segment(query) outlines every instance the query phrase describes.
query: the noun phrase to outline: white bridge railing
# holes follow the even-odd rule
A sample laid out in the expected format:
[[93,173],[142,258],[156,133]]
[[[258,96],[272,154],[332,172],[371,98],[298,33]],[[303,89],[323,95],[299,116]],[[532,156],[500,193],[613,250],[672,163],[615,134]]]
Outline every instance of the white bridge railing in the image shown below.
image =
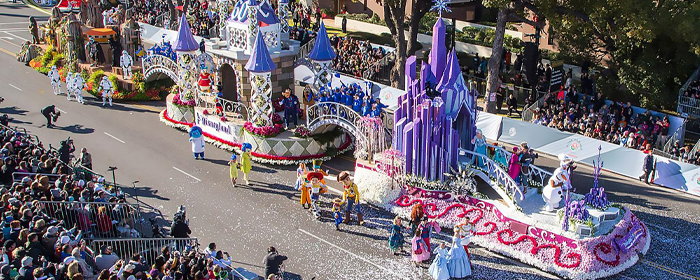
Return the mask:
[[519,185],[509,176],[508,172],[503,169],[500,164],[494,161],[486,155],[462,149],[460,149],[460,152],[465,154],[472,159],[472,166],[481,171],[491,179],[496,185],[491,184],[493,189],[507,202],[509,206],[513,207],[524,199],[524,195]]
[[357,124],[361,118],[360,114],[356,112],[351,108],[342,104],[334,102],[320,102],[308,107],[306,111],[307,117],[307,128],[312,132],[322,125],[331,124],[341,126],[350,132],[355,138],[359,137],[364,140],[365,136],[360,134],[357,128]]
[[[548,171],[536,166],[533,164],[529,164],[527,168],[529,170],[523,173],[527,174],[529,186],[533,187],[540,188],[547,184],[550,177],[551,177],[552,173]],[[487,147],[494,149],[496,153],[502,153],[505,158],[507,163],[509,160],[512,155],[512,153],[503,148],[487,144]],[[505,169],[509,168],[507,164],[504,167],[500,162],[499,164]]]
[[142,61],[142,67],[144,75],[144,79],[146,79],[151,75],[157,73],[162,73],[170,77],[176,84],[179,80],[178,74],[179,70],[177,63],[168,57],[162,55],[154,54],[148,54]]
[[234,118],[243,120],[244,121],[248,121],[249,117],[249,108],[242,103],[228,100],[221,98],[216,98],[213,94],[209,93],[203,92],[197,88],[197,99],[196,97],[197,106],[204,108],[212,114],[216,114],[218,112],[216,110],[217,104],[221,106],[222,112],[226,116],[230,116]]

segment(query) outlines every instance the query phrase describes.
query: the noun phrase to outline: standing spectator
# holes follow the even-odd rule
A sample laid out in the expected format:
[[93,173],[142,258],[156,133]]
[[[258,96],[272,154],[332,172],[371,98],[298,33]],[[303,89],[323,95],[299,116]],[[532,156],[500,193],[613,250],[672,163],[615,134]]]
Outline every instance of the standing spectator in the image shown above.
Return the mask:
[[651,151],[648,151],[643,164],[643,170],[644,174],[643,175],[639,177],[640,181],[644,181],[648,186],[649,184],[649,180],[651,176],[653,181],[653,179],[652,175],[654,170],[654,160],[653,155]]
[[86,148],[82,148],[79,157],[79,164],[89,169],[92,169],[92,158],[90,152],[89,154]]

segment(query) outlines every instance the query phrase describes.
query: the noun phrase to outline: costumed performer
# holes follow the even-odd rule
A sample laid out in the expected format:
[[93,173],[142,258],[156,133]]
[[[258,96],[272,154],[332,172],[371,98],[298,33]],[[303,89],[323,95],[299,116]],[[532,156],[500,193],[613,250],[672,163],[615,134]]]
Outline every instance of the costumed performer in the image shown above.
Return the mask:
[[[317,159],[314,159],[312,162],[313,166],[313,170],[314,172],[318,172],[322,174],[324,178],[321,179],[321,183],[326,184],[325,177],[326,176],[328,176],[328,172],[321,169],[322,161]],[[326,191],[322,192],[325,193],[325,192]]]
[[248,174],[249,174],[252,168],[251,156],[252,146],[250,143],[243,143],[241,146],[241,160],[240,164],[241,170],[243,173],[243,177],[245,181],[246,185],[249,185],[249,178]]
[[429,221],[427,216],[423,216],[421,223],[418,228],[419,231],[421,231],[421,237],[424,241],[426,244],[429,251],[432,251],[431,243],[430,241],[433,229],[436,233],[440,233],[441,229],[441,228],[437,222],[433,221]]
[[78,102],[82,104],[85,104],[84,99],[82,95],[82,91],[86,88],[85,80],[84,79],[80,73],[74,73],[73,84],[73,92]]
[[473,231],[474,227],[473,223],[468,216],[464,216],[464,222],[455,226],[455,227],[459,227],[460,236],[461,238],[463,247],[469,259],[470,266],[471,268],[470,252],[469,254],[468,246],[470,243],[470,238],[473,234]]
[[360,196],[357,185],[352,181],[348,172],[347,171],[343,171],[337,175],[337,180],[343,183],[344,188],[342,200],[347,204],[345,212],[345,223],[350,224],[351,214],[353,210],[353,205],[356,212],[359,225],[364,225],[363,214],[361,210],[360,203]]
[[300,163],[298,168],[297,169],[297,178],[296,182],[295,187],[296,190],[300,190],[302,186],[306,179],[306,174],[309,172],[304,162]]
[[558,158],[560,161],[560,167],[555,170],[549,180],[547,185],[543,186],[542,195],[543,199],[546,205],[546,211],[553,211],[557,208],[559,208],[559,204],[563,196],[563,190],[567,190],[572,189],[570,178],[570,172],[577,167],[576,166],[572,159],[567,154],[559,154]]
[[403,230],[402,225],[402,220],[398,215],[394,219],[393,224],[390,230],[389,243],[389,248],[395,256],[400,252],[404,252],[403,248],[404,238],[402,231]]
[[509,160],[508,169],[508,173],[510,177],[514,180],[516,184],[520,185],[520,173],[521,169],[520,158],[519,148],[515,145],[512,149],[512,153]]
[[125,80],[133,78],[132,77],[132,73],[133,59],[128,53],[126,50],[123,50],[120,59],[120,65],[122,69],[123,73],[123,77]]
[[[447,258],[447,267],[451,278],[463,278],[471,275],[471,267],[469,257],[462,244],[463,244],[464,240],[461,235],[461,230],[459,226],[455,226],[454,230],[453,243]],[[469,235],[465,236],[468,240]]]
[[192,151],[196,160],[200,159],[204,159],[205,143],[202,130],[201,128],[195,125],[190,128],[189,133],[190,138],[188,139],[191,143]]
[[65,79],[66,86],[67,92],[66,91],[67,100],[70,101],[71,99],[71,95],[73,92],[74,91],[73,84],[74,77],[72,72],[67,72]]
[[[486,156],[486,142],[483,133],[480,129],[476,129],[476,134],[472,140],[472,144],[474,144],[475,149],[473,150],[477,153]],[[476,165],[479,167],[483,167],[484,163],[483,159],[476,157],[475,156]]]
[[436,256],[433,261],[428,270],[428,271],[433,280],[449,280],[450,276],[449,271],[447,265],[447,258],[449,251],[445,243],[443,241],[438,248],[435,248],[434,252]]
[[99,86],[98,91],[102,93],[102,107],[105,107],[105,104],[108,99],[109,101],[110,108],[112,105],[112,101],[113,87],[112,83],[108,78],[107,76],[103,76],[99,84]]
[[55,65],[53,65],[47,75],[49,78],[55,95],[63,94],[60,87],[61,85],[60,75]]
[[429,259],[431,254],[427,246],[421,237],[421,231],[417,230],[415,232],[411,242],[412,251],[411,252],[411,256],[412,260],[417,267],[419,267],[421,263]]
[[296,96],[291,94],[291,89],[286,89],[283,93],[283,99],[278,103],[283,106],[284,112],[284,121],[285,129],[289,129],[289,124],[293,122],[295,127],[297,126],[298,104],[298,100]]
[[238,177],[238,170],[240,165],[237,160],[237,156],[235,152],[231,155],[231,157],[229,162],[230,170],[230,174],[231,182],[233,187],[236,187],[236,181]]
[[323,174],[319,172],[310,172],[307,176],[307,180],[309,180],[311,184],[311,205],[313,209],[314,215],[319,220],[321,216],[320,211],[319,202],[321,194],[326,192],[327,188],[326,184],[321,182],[323,178]]
[[311,200],[310,196],[311,188],[311,183],[307,180],[309,172],[305,172],[302,182],[299,188],[301,192],[301,197],[300,202],[303,208],[308,210],[311,206]]
[[199,76],[198,84],[201,91],[206,92],[210,92],[211,90],[211,80],[210,75],[207,71],[207,70],[206,66],[203,66]]
[[341,212],[341,206],[344,202],[339,198],[334,198],[333,200],[333,204],[332,211],[334,219],[335,226],[338,231],[340,230],[339,226],[343,221],[343,220]]

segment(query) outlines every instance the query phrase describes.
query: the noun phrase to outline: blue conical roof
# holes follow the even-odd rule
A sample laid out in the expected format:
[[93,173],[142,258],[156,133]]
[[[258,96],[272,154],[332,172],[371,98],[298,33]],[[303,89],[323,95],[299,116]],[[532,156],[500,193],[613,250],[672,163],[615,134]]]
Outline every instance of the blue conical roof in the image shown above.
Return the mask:
[[266,44],[262,36],[262,32],[258,32],[253,52],[251,56],[245,66],[246,70],[253,72],[260,73],[267,72],[271,72],[276,69],[276,65],[274,63],[271,58]]
[[199,43],[195,39],[191,31],[185,16],[183,15],[180,20],[180,24],[177,37],[176,44],[174,50],[177,51],[194,51],[199,49]]
[[309,58],[316,61],[326,61],[334,59],[337,56],[334,52],[327,34],[325,26],[322,20],[316,39],[314,46],[309,55]]

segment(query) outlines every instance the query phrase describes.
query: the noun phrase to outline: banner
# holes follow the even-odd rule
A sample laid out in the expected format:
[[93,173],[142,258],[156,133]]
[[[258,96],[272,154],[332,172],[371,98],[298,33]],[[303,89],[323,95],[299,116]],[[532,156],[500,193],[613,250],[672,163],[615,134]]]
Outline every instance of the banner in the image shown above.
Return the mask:
[[212,115],[208,116],[203,114],[199,111],[195,109],[195,124],[201,128],[205,132],[211,135],[224,140],[236,143],[238,141],[237,132],[232,125],[220,120],[217,116]]

